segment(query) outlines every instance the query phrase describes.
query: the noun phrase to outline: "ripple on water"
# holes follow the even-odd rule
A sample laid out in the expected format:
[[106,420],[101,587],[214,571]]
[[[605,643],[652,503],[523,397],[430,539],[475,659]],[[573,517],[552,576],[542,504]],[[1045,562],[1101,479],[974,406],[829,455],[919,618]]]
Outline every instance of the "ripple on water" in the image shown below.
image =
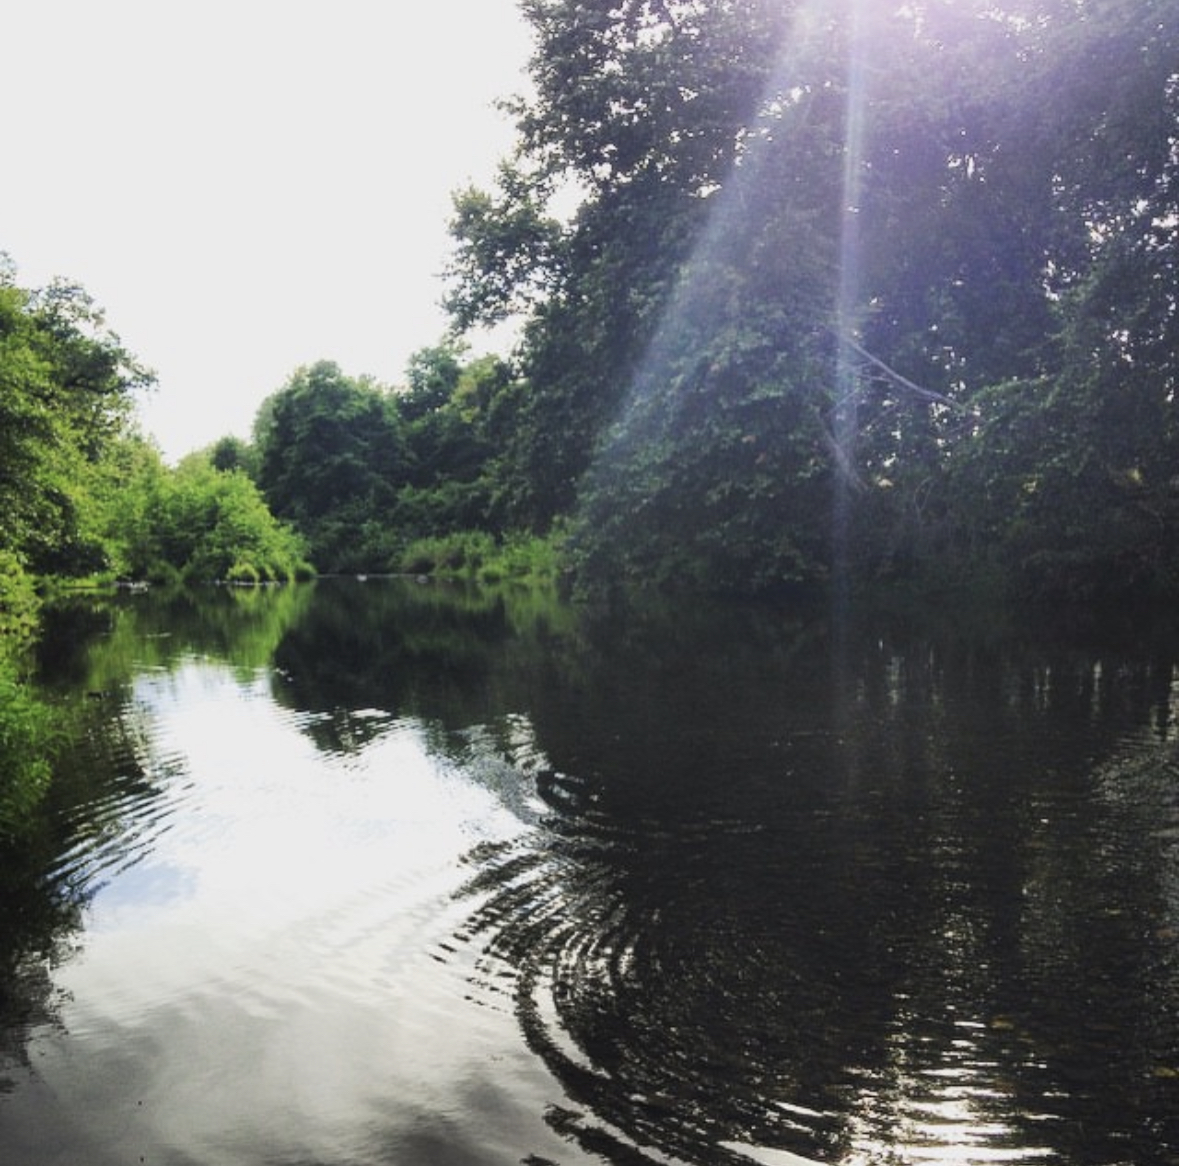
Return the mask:
[[711,813],[704,816],[612,816],[599,789],[572,776],[545,774],[539,792],[552,813],[526,836],[473,848],[465,859],[472,872],[460,894],[469,904],[460,942],[482,946],[472,983],[477,999],[492,1008],[512,1007],[527,1043],[560,1084],[564,1102],[551,1116],[567,1138],[617,1161],[758,1162],[783,1165],[822,1161],[855,1164],[926,1162],[1042,1164],[1056,1160],[1029,1136],[1029,1128],[1050,1118],[1029,1112],[1007,1077],[1022,1056],[1004,1025],[940,1015],[931,1023],[895,992],[910,952],[900,935],[890,957],[855,917],[842,923],[834,908],[863,889],[846,883],[826,891],[810,882],[806,844],[800,835]]
[[676,823],[636,820],[620,826],[602,807],[596,790],[569,777],[545,774],[539,784],[540,795],[556,812],[536,831],[522,838],[473,849],[466,858],[473,871],[461,894],[473,905],[461,935],[484,946],[473,983],[478,998],[492,1007],[512,1006],[529,1047],[541,1057],[569,1099],[593,1116],[554,1115],[564,1134],[587,1149],[606,1145],[610,1155],[640,1154],[633,1161],[749,1161],[736,1153],[736,1140],[822,1148],[829,1119],[820,1109],[784,1108],[775,1092],[782,1069],[772,1038],[758,1032],[751,994],[759,995],[756,1019],[775,1005],[763,992],[771,983],[780,997],[792,978],[788,967],[776,966],[774,949],[759,947],[715,911],[700,886],[708,881],[702,866],[722,840],[757,837],[759,830],[722,817]]
[[[263,676],[246,683],[225,668],[194,659],[170,674],[145,674],[105,735],[92,741],[93,757],[79,756],[79,767],[103,777],[61,816],[61,829],[69,839],[51,874],[56,883],[89,903],[84,957],[64,973],[92,1024],[122,1023],[190,997],[206,999],[212,989],[260,1016],[330,998],[363,1000],[383,991],[406,991],[407,967],[453,927],[456,857],[476,835],[510,827],[487,810],[486,799],[432,758],[423,746],[420,727],[371,708],[330,717],[274,704]],[[329,720],[333,726],[361,724],[367,734],[362,746],[341,752],[322,748],[315,735]]]
[[[83,957],[63,972],[77,1064],[75,1093],[119,1065],[157,1109],[161,1130],[199,1156],[211,1131],[232,1130],[236,1155],[221,1147],[205,1160],[264,1161],[269,1137],[289,1138],[308,1161],[430,1160],[449,1121],[481,1136],[485,1127],[454,1117],[465,1104],[500,1131],[496,1161],[518,1161],[520,1112],[540,1099],[554,1162],[576,1154],[629,1166],[650,1163],[882,1166],[886,1163],[1048,1163],[1054,1159],[1039,1143],[1080,1112],[1061,1095],[1038,1036],[992,1005],[979,921],[1024,926],[1020,974],[1058,963],[1060,889],[1074,886],[1108,931],[1137,924],[1109,871],[1058,876],[1052,832],[1075,827],[1127,871],[1151,846],[1166,850],[1176,811],[1174,756],[1138,765],[1135,745],[1081,782],[1048,774],[1028,799],[1044,823],[1028,830],[1015,920],[971,908],[987,855],[932,798],[920,820],[888,814],[887,798],[818,796],[799,806],[750,797],[776,813],[743,813],[723,783],[692,797],[547,771],[522,721],[506,758],[493,735],[474,728],[445,759],[427,727],[371,708],[327,713],[279,708],[261,687],[197,666],[142,683],[107,748],[109,777],[60,819],[70,841],[54,877],[81,889],[97,887]],[[927,830],[931,843],[918,862],[879,833]],[[359,1150],[355,1131],[380,1129],[388,1142]],[[1100,928],[1079,936],[1093,954]],[[511,1062],[521,1034],[531,1055]],[[504,1096],[522,1078],[521,1102]],[[1085,818],[1086,798],[1106,811]]]
[[[423,726],[367,711],[331,724],[362,723],[370,735],[355,751],[324,749],[314,735],[326,722],[249,695],[227,671],[195,666],[145,683],[138,696],[152,714],[138,717],[136,739],[105,766],[114,776],[62,822],[76,834],[56,873],[88,889],[91,902],[79,952],[57,971],[69,1040],[41,1033],[37,1060],[49,1088],[25,1092],[6,1111],[6,1145],[20,1144],[21,1131],[46,1129],[48,1112],[67,1105],[76,1112],[126,1112],[127,1097],[135,1096],[133,1133],[149,1146],[183,1145],[195,1160],[258,1162],[289,1152],[290,1160],[388,1162],[391,1146],[412,1142],[414,1127],[437,1131],[460,1095],[503,1145],[502,1162],[519,1134],[519,1109],[504,1099],[521,1066],[499,1054],[506,1083],[487,1079],[488,1049],[519,1048],[511,1012],[464,1007],[480,952],[460,939],[468,906],[455,895],[467,871],[457,860],[478,838],[492,846],[523,828],[505,806],[504,773],[483,784],[470,780],[425,747]],[[131,1151],[130,1135],[119,1134],[120,1152]]]
[[[88,897],[98,886],[125,875],[151,851],[162,834],[172,827],[195,793],[182,752],[161,750],[153,726],[131,711],[125,715],[131,723],[113,722],[109,734],[83,742],[70,759],[72,771],[60,780],[66,786],[82,785],[82,796],[66,804],[57,815],[56,828],[62,840],[56,858],[45,874],[48,882],[72,896]],[[93,783],[85,786],[87,776],[94,775]]]

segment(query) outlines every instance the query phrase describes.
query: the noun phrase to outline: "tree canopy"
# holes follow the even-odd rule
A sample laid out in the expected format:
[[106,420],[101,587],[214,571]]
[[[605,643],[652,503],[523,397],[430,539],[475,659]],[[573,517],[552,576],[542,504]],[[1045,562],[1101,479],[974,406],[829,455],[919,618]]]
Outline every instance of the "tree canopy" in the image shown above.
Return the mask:
[[63,281],[32,291],[17,286],[14,266],[7,262],[0,278],[0,553],[7,567],[0,582],[0,609],[6,594],[18,594],[20,572],[67,577],[226,579],[289,578],[305,568],[302,545],[293,531],[276,523],[251,479],[239,468],[220,470],[205,456],[195,456],[175,471],[166,469],[157,450],[135,430],[135,392],[150,386],[154,379],[107,326],[103,312],[80,286]]
[[[451,306],[458,327],[523,310],[519,397],[498,472],[513,520],[541,529],[558,514],[573,513],[581,574],[749,588],[828,579],[836,568],[867,578],[994,571],[1042,594],[1174,586],[1176,566],[1175,269],[1179,4],[1174,0],[942,0],[892,7],[846,1],[823,6],[738,0],[716,3],[529,0],[522,7],[535,32],[531,97],[513,102],[519,141],[494,190],[456,195]],[[571,188],[580,194],[572,215],[553,210]]]
[[[166,470],[129,424],[130,392],[149,380],[80,289],[63,284],[32,293],[0,279],[0,548],[36,571],[207,572],[284,576],[303,548],[321,570],[393,570],[420,559],[415,541],[454,538],[469,550],[526,536],[568,535],[566,565],[583,587],[635,583],[751,592],[848,580],[953,583],[984,577],[1044,598],[1173,592],[1179,580],[1179,428],[1176,421],[1176,238],[1179,233],[1179,0],[928,0],[891,7],[859,0],[522,0],[534,39],[528,96],[506,99],[518,135],[489,188],[456,191],[446,298],[454,333],[414,353],[401,385],[384,385],[325,360],[299,369],[260,408],[251,440],[224,437],[192,464]],[[511,357],[470,357],[463,334],[512,317],[520,327]]]

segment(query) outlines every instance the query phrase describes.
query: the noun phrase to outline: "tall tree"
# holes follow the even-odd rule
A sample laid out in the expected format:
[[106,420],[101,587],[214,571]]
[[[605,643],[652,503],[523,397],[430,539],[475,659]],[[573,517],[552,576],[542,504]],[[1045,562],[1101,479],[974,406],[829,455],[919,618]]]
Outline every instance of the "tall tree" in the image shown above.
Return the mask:
[[[722,181],[761,102],[765,101],[791,5],[765,0],[731,0],[706,6],[681,0],[630,3],[533,0],[522,7],[537,36],[531,69],[535,98],[513,105],[520,129],[519,159],[502,171],[496,196],[465,192],[451,227],[458,245],[451,305],[458,323],[494,319],[506,309],[534,303],[520,363],[524,383],[512,443],[503,462],[505,493],[514,520],[541,527],[572,506],[599,433],[616,412],[695,236],[705,221],[705,196]],[[561,228],[547,210],[555,196],[572,188],[583,195],[576,213]]]
[[81,519],[90,467],[100,462],[115,439],[129,424],[134,392],[153,379],[106,326],[102,313],[83,289],[63,281],[31,293],[15,286],[11,270],[0,282],[0,548],[14,552],[33,570],[65,574],[90,572],[104,567],[104,549],[85,536]]
[[[874,573],[967,563],[998,538],[1009,571],[1035,538],[1068,530],[1062,565],[1088,536],[1111,563],[1142,559],[1147,529],[1170,530],[1174,325],[1177,0],[934,0],[906,5],[671,4],[537,0],[523,6],[536,31],[535,98],[518,104],[519,155],[474,214],[455,218],[457,322],[522,306],[527,311],[513,436],[504,464],[517,519],[539,525],[580,504],[582,562],[602,572],[762,581],[824,577],[837,559],[834,510],[841,497],[848,510],[846,563]],[[552,193],[571,181],[583,199],[561,227],[544,214]]]

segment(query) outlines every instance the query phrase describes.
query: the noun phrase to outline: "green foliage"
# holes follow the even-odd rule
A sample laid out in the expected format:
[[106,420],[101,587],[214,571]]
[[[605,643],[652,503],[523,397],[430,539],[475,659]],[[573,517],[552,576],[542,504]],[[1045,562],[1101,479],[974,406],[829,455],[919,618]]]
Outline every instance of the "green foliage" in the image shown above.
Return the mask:
[[495,553],[495,543],[490,535],[481,531],[465,531],[443,536],[437,536],[415,539],[405,548],[400,561],[400,570],[410,574],[475,575]]
[[[791,4],[743,0],[706,5],[690,3],[525,3],[537,39],[530,69],[536,97],[514,107],[521,133],[517,160],[502,170],[493,195],[465,192],[451,225],[458,254],[450,302],[458,325],[493,320],[506,310],[531,312],[520,357],[522,389],[512,397],[512,419],[493,474],[495,511],[506,524],[541,531],[573,509],[600,437],[616,417],[677,284],[678,270],[708,219],[709,198],[742,151],[742,138],[771,93],[778,48],[791,23]],[[573,188],[583,200],[559,230],[548,207]]]
[[252,444],[232,435],[228,435],[221,438],[205,451],[208,459],[214,468],[221,471],[241,470],[252,478],[257,478],[257,451]]
[[[463,369],[459,351],[450,344],[431,349],[423,349],[409,359],[409,388],[395,397],[397,409],[406,422],[406,439],[409,461],[407,485],[420,490],[435,490],[439,487],[468,485],[478,479],[490,452],[483,429],[483,416],[486,410],[480,371]],[[494,370],[481,376],[494,376]]]
[[392,396],[369,380],[346,377],[336,364],[326,361],[298,369],[284,386],[262,406],[255,423],[254,445],[257,451],[257,481],[274,515],[291,523],[307,539],[310,556],[321,570],[352,570],[364,565],[368,550],[357,537],[370,517],[386,512],[393,502],[397,483],[404,481],[407,470],[403,424]]
[[334,364],[324,362],[296,371],[286,386],[263,403],[256,420],[254,453],[259,482],[271,507],[301,533],[317,566],[331,574],[399,570],[410,542],[477,529],[499,534],[496,504],[500,445],[512,425],[515,382],[510,365],[494,355],[466,361],[463,347],[449,340],[415,352],[408,365],[406,386],[393,392],[344,376]]
[[10,275],[0,280],[0,550],[10,551],[35,572],[80,576],[104,569],[107,555],[91,523],[96,509],[88,491],[112,447],[129,426],[132,391],[150,383],[151,378],[106,327],[103,315],[83,289],[60,281],[41,291],[25,291],[15,286]]
[[501,400],[511,381],[510,369],[500,358],[488,356],[463,364],[461,347],[448,343],[418,351],[410,360],[408,389],[396,396],[397,408],[406,422],[408,477],[397,493],[393,523],[409,538],[482,527],[493,529],[494,458],[502,432]]
[[471,186],[455,195],[450,230],[458,245],[447,271],[452,284],[445,305],[461,329],[476,323],[497,323],[530,306],[552,286],[561,234],[560,223],[546,214],[537,184],[506,163],[499,170],[496,198]]
[[6,845],[27,828],[32,814],[45,792],[51,776],[50,757],[54,739],[51,710],[34,696],[25,684],[8,652],[0,646],[0,845]]
[[553,582],[558,578],[562,567],[565,535],[564,531],[555,531],[544,537],[516,533],[498,542],[485,532],[475,530],[413,540],[403,551],[397,564],[398,570],[408,574],[476,578],[489,584],[506,581]]
[[187,456],[174,471],[165,467],[156,448],[134,435],[112,443],[108,457],[91,473],[88,484],[87,524],[104,549],[107,566],[116,577],[167,584],[189,581],[286,581],[308,574],[303,541],[287,526],[274,519],[254,482],[241,470],[218,471],[204,452]]
[[21,831],[45,790],[50,776],[49,756],[53,741],[51,711],[35,697],[23,682],[21,660],[35,632],[40,605],[31,580],[12,552],[0,550],[0,845],[6,844]]
[[141,579],[158,577],[164,558],[161,536],[165,519],[161,508],[168,491],[169,472],[155,447],[138,435],[130,434],[111,444],[106,456],[87,476],[88,526],[104,547],[107,570],[116,578]]
[[563,524],[558,524],[542,537],[518,532],[505,537],[490,560],[480,568],[479,577],[483,582],[526,581],[533,583],[554,583],[559,581],[565,566],[565,547],[568,534]]
[[18,558],[12,551],[0,550],[0,652],[17,650],[29,641],[36,629],[40,603],[32,579],[24,570]]
[[450,399],[462,374],[461,351],[454,343],[443,343],[435,346],[419,350],[410,357],[407,368],[407,387],[396,396],[398,414],[408,423],[417,422],[442,409]]
[[[749,590],[826,580],[845,571],[870,579],[962,579],[994,573],[1039,596],[1173,590],[1179,580],[1176,267],[1179,2],[1037,0],[1008,6],[973,0],[898,6],[830,5],[820,17],[789,4],[534,1],[523,6],[536,34],[532,98],[515,103],[519,149],[492,194],[467,191],[456,201],[453,311],[459,327],[513,310],[528,312],[516,381],[501,397],[505,435],[489,467],[492,509],[506,525],[542,530],[558,515],[574,515],[570,552],[583,584],[621,582]],[[572,184],[583,201],[557,228],[545,209]]]
[[183,461],[165,481],[165,488],[156,503],[156,539],[163,561],[178,570],[184,578],[207,581],[292,581],[305,570],[303,542],[292,530],[274,519],[253,481],[240,470],[222,471],[215,469],[203,455],[195,455]]

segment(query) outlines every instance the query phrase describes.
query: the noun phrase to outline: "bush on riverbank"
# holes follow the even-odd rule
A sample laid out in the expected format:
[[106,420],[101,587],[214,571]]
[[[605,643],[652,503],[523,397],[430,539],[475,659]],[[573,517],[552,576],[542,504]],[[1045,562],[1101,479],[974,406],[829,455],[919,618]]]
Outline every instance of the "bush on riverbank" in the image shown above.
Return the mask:
[[52,740],[51,711],[24,685],[21,658],[36,631],[39,602],[31,579],[22,569],[16,556],[10,552],[0,552],[0,845],[18,833],[47,787],[51,771],[49,753]]
[[33,696],[29,688],[23,682],[16,663],[0,651],[0,846],[20,834],[31,813],[39,803],[49,783],[51,772],[50,756],[53,738],[51,710]]
[[505,581],[552,582],[560,575],[564,542],[564,530],[556,530],[545,536],[517,534],[498,541],[485,531],[468,531],[414,540],[402,552],[397,563],[397,570],[411,574],[470,578],[489,583]]

